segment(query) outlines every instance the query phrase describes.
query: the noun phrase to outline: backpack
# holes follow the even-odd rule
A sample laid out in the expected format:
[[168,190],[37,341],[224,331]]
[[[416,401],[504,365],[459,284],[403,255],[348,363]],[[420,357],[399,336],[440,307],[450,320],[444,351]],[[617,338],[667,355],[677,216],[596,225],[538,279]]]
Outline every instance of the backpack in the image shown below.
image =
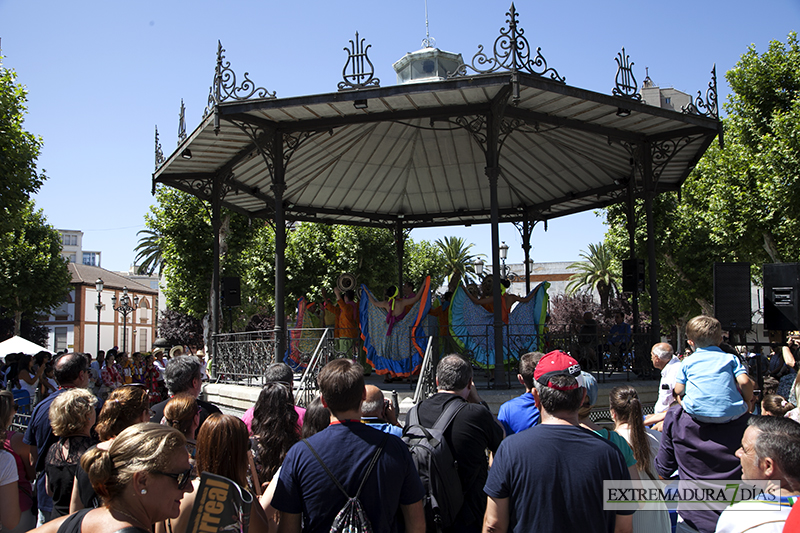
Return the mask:
[[324,463],[307,439],[302,439],[333,482],[348,500],[333,520],[330,531],[332,533],[372,533],[373,531],[371,523],[359,499],[360,494],[366,481],[378,460],[389,435],[387,432],[374,455],[361,481],[355,496],[350,497],[342,485]]
[[426,522],[428,531],[434,531],[451,526],[463,503],[463,493],[457,463],[453,456],[452,452],[443,435],[459,411],[466,406],[466,402],[450,401],[431,428],[426,428],[420,424],[418,413],[419,404],[411,408],[408,413],[407,424],[403,432],[403,439],[408,446],[425,490],[424,498]]

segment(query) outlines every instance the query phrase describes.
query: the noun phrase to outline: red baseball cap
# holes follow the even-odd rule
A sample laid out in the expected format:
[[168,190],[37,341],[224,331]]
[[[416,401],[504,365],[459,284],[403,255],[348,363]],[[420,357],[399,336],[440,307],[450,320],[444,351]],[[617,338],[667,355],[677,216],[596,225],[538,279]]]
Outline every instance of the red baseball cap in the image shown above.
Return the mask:
[[[540,360],[535,369],[534,374],[534,379],[542,385],[559,390],[572,390],[582,386],[580,378],[581,372],[581,368],[578,362],[573,358],[567,354],[559,350],[555,350],[548,353]],[[576,384],[565,387],[557,386],[550,382],[550,378],[558,375],[571,376],[576,379]]]

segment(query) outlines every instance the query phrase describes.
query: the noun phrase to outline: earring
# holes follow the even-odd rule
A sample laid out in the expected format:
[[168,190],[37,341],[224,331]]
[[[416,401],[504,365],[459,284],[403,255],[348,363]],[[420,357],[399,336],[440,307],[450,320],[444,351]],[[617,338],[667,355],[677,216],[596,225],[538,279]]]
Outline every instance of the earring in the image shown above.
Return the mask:
[[147,494],[147,490],[145,489],[141,489],[140,493],[143,495],[146,495]]

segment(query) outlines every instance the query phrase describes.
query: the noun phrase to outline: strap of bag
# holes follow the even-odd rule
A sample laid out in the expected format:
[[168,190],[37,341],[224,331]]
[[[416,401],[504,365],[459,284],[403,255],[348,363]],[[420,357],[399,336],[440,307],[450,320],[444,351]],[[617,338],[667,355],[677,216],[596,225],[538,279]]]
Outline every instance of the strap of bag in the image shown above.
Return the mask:
[[[367,478],[368,478],[380,455],[388,438],[389,434],[386,433],[374,455],[362,479],[357,492],[354,498],[358,498]],[[304,438],[303,441],[308,447],[317,460],[331,479],[348,500],[350,497],[342,485],[336,478],[326,465],[307,439]]]
[[466,401],[460,402],[456,400],[451,400],[447,405],[443,412],[439,416],[431,429],[437,430],[444,433],[450,425],[458,412],[467,405]]

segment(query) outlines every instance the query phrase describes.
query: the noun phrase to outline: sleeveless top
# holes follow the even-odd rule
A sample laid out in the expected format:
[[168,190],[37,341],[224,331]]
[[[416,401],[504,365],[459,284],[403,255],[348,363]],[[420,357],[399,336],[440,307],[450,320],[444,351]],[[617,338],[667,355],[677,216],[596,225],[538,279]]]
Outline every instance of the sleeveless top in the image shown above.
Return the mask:
[[[81,533],[82,521],[87,513],[94,509],[83,509],[68,516],[59,527],[57,533]],[[139,527],[130,526],[118,530],[113,533],[151,533],[150,531]]]

